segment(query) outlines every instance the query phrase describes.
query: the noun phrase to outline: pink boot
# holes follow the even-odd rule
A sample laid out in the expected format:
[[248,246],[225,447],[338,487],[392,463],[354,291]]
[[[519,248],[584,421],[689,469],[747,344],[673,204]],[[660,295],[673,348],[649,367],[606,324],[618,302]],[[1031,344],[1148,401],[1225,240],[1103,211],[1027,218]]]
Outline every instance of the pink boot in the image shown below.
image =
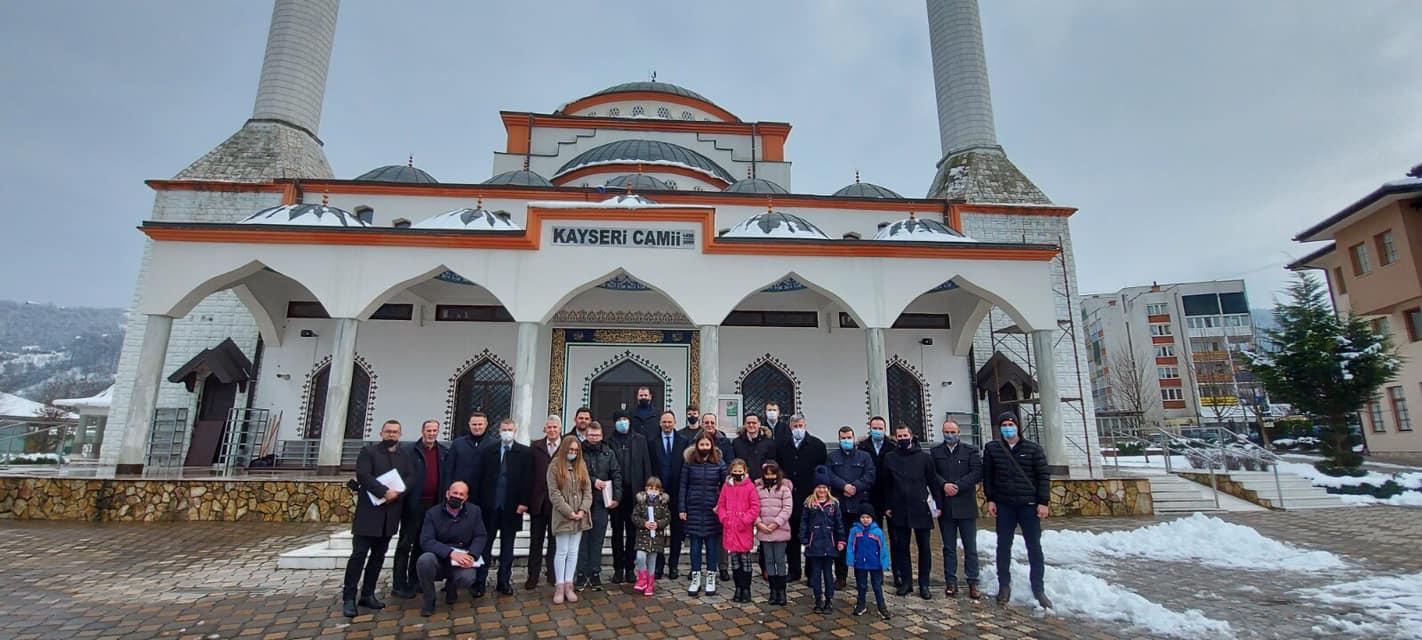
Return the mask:
[[655,579],[655,574],[649,571],[645,573],[646,579],[645,587],[643,591],[644,595],[649,597],[653,596]]
[[637,578],[633,590],[639,593],[643,593],[649,581],[649,576],[647,572],[643,571],[639,571],[637,574]]

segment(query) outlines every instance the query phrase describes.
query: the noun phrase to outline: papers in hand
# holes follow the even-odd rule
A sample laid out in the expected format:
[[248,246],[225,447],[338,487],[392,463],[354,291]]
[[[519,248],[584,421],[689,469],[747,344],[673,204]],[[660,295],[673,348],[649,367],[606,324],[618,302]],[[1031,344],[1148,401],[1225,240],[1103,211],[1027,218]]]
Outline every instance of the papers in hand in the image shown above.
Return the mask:
[[[456,567],[460,566],[454,557],[454,553],[469,553],[463,549],[453,548],[452,547],[450,557],[450,565]],[[482,558],[475,558],[472,568],[478,568],[484,565]]]
[[[397,470],[392,469],[377,477],[376,481],[389,489],[402,493],[407,489],[402,479]],[[380,506],[386,502],[383,496],[377,496],[373,493],[367,493],[373,505]]]
[[[648,522],[656,523],[654,506],[648,504],[647,509],[647,518]],[[657,534],[657,530],[654,528],[649,530],[651,538],[655,538]]]
[[930,493],[926,500],[927,505],[932,515],[935,519],[941,516],[941,512],[936,502]]
[[611,508],[613,500],[613,489],[610,480],[605,482],[602,491],[602,495],[605,508]]

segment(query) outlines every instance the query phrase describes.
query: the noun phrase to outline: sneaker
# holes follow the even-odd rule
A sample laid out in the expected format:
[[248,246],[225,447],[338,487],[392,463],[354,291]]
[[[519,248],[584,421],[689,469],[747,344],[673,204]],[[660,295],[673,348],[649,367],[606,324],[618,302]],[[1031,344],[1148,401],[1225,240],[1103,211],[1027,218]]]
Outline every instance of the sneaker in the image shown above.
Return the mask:
[[701,586],[702,572],[698,571],[692,571],[690,575],[690,583],[687,590],[688,596],[696,596],[700,594]]
[[816,599],[816,603],[813,609],[813,613],[823,613],[825,608],[825,604],[823,599]]
[[708,571],[704,576],[705,580],[705,584],[704,591],[705,595],[714,595],[716,592],[717,578],[717,574]]
[[882,620],[890,620],[891,616],[886,607],[880,605],[877,609],[878,613]]
[[864,615],[867,611],[867,607],[865,603],[860,602],[855,605],[852,615],[856,616],[860,616]]
[[1044,608],[1049,609],[1053,608],[1053,603],[1043,591],[1033,592],[1036,600],[1039,605]]
[[584,575],[578,575],[574,585],[574,590],[577,592],[582,592],[588,587],[589,581],[588,577]]
[[590,576],[588,586],[592,591],[599,592],[603,590],[603,586],[599,575]]

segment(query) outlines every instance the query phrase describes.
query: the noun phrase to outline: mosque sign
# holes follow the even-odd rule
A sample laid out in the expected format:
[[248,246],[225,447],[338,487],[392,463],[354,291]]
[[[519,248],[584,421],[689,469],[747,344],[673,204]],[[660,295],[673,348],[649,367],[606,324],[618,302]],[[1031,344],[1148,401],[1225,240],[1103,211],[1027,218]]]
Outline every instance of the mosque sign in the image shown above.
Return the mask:
[[562,226],[552,226],[552,241],[553,245],[629,248],[684,249],[696,249],[695,231],[682,229],[624,228]]

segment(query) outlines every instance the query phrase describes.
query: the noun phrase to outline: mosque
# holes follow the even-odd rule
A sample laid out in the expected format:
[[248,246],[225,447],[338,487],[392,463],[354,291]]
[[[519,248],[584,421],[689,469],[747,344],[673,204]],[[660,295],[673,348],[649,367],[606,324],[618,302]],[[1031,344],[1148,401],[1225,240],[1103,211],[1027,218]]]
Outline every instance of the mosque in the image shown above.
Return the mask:
[[400,420],[411,439],[424,418],[440,419],[445,439],[459,436],[471,411],[515,419],[525,442],[551,413],[566,419],[582,405],[604,420],[647,385],[658,404],[679,412],[690,402],[733,423],[775,401],[785,415],[804,412],[811,432],[831,442],[838,427],[883,414],[931,443],[943,418],[955,417],[980,439],[997,413],[1016,410],[1062,476],[1101,477],[1083,349],[1069,223],[1075,208],[1052,203],[1010,160],[997,142],[976,0],[926,1],[943,157],[925,197],[909,197],[859,179],[831,194],[797,193],[786,148],[792,125],[730,112],[708,95],[666,82],[631,82],[584,93],[547,112],[499,111],[507,143],[494,151],[490,176],[432,176],[408,161],[344,179],[333,176],[318,133],[339,0],[276,0],[253,115],[237,132],[172,178],[152,180],[154,211],[138,228],[147,240],[99,459],[125,474],[194,467],[234,471],[254,463],[335,473],[388,417]]

